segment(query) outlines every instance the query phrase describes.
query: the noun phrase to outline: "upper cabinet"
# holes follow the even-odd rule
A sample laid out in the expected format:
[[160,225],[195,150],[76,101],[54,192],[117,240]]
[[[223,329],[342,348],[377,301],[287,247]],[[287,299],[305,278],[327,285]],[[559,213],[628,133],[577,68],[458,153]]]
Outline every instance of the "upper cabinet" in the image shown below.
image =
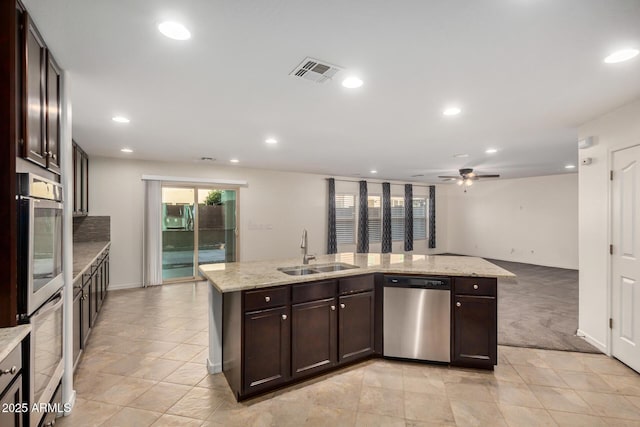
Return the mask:
[[83,216],[88,214],[88,175],[89,161],[88,156],[77,143],[73,140],[73,183],[74,205],[74,216]]
[[20,152],[23,157],[55,173],[60,174],[59,159],[60,137],[61,86],[60,81],[61,71],[44,41],[27,12],[22,13],[21,31],[22,51],[21,71],[22,75],[22,129],[20,141]]

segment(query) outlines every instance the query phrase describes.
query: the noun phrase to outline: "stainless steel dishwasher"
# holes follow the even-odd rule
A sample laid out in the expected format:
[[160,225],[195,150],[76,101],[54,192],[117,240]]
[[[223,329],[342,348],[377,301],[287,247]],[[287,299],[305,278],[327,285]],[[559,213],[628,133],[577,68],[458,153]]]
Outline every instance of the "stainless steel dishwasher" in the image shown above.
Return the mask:
[[384,280],[383,315],[383,356],[430,361],[445,362],[450,362],[450,296],[451,288],[450,279],[445,277],[427,277],[393,276],[387,275]]

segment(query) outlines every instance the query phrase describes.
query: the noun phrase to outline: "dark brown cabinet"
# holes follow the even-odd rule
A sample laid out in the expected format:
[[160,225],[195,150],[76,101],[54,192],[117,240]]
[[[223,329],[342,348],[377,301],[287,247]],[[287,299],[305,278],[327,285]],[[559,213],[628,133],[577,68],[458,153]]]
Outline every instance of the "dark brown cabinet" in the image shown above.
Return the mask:
[[497,286],[496,279],[478,278],[455,278],[454,285],[452,314],[453,322],[452,333],[453,337],[452,364],[492,369],[497,362]]
[[223,323],[222,327],[223,371],[236,397],[242,399],[306,377],[322,373],[339,365],[368,357],[374,353],[375,305],[374,275],[362,275],[338,280],[325,280],[239,292],[225,293],[223,297]]
[[61,71],[28,13],[23,11],[22,18],[22,60],[20,66],[22,74],[22,126],[21,149],[23,157],[55,173],[60,173],[59,160],[60,134],[61,88],[60,79]]
[[80,354],[82,339],[82,289],[81,284],[77,290],[75,282],[74,285],[73,315],[73,366],[75,367],[78,361]]
[[[23,378],[22,374],[23,344],[18,344],[0,363],[0,426],[5,427],[23,426],[26,415],[29,411],[22,407],[23,403],[28,403],[24,398]],[[29,341],[27,337],[23,342]]]
[[340,363],[345,363],[371,355],[374,351],[374,335],[375,315],[374,310],[375,306],[374,291],[368,291],[339,297],[339,359]]
[[245,313],[244,318],[244,357],[243,378],[244,392],[248,394],[268,389],[281,384],[289,379],[290,363],[290,323],[288,307],[284,306],[275,308]]
[[73,189],[74,199],[73,210],[75,216],[86,216],[89,212],[89,206],[88,202],[89,192],[89,183],[88,176],[89,160],[88,156],[74,140],[72,149],[73,161]]
[[[22,380],[21,375],[17,375],[12,385],[0,395],[0,407],[4,409],[0,411],[0,426],[5,427],[19,427],[23,426],[25,412],[20,411],[20,405],[24,403],[23,395]],[[18,408],[17,410],[13,408]]]
[[74,285],[74,320],[73,324],[74,328],[73,338],[74,356],[74,369],[83,348],[85,349],[89,335],[96,322],[102,303],[106,297],[109,281],[109,251],[107,248],[90,267],[88,271],[81,276]]
[[293,304],[292,309],[291,343],[292,377],[298,378],[324,370],[336,364],[337,360],[337,310],[335,297],[301,304]]

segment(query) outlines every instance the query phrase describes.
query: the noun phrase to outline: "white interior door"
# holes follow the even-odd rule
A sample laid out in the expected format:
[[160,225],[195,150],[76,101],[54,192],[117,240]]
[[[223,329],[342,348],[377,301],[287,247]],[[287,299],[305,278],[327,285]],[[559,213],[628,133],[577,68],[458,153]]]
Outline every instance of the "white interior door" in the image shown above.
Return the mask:
[[612,273],[612,355],[640,373],[640,145],[613,153],[612,208],[612,232],[613,236]]

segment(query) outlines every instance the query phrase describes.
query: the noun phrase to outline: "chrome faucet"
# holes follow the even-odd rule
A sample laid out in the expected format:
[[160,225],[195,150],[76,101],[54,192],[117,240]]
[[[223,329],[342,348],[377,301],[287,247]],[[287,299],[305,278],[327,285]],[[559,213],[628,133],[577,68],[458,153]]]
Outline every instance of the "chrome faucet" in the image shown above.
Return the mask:
[[309,264],[309,260],[314,260],[316,259],[315,255],[309,255],[307,254],[308,248],[307,229],[303,229],[302,237],[301,241],[300,248],[303,249],[303,264]]

